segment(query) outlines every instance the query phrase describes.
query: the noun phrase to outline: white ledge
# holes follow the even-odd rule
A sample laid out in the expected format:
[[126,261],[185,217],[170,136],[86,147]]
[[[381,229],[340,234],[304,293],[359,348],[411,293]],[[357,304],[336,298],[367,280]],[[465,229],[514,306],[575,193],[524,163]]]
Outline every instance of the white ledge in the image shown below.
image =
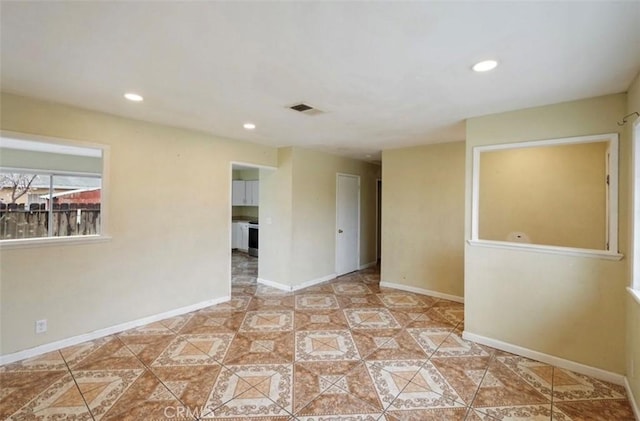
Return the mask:
[[622,259],[625,255],[615,252],[601,250],[597,250],[576,248],[520,243],[496,241],[484,240],[467,240],[469,245],[474,246],[524,251],[545,253],[572,256],[593,258],[618,261]]
[[83,236],[53,237],[39,238],[4,240],[0,240],[0,250],[5,249],[28,248],[54,246],[67,246],[85,244],[106,242],[111,241],[112,237],[104,235],[85,235]]
[[640,303],[640,290],[634,289],[630,287],[627,287],[627,290],[629,293],[635,300],[639,305]]

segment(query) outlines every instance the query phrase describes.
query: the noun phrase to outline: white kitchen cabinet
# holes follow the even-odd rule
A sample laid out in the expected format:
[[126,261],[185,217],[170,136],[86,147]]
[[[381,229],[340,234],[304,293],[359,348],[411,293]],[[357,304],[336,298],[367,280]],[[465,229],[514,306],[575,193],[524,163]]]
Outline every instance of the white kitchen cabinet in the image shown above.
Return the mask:
[[232,180],[232,206],[259,206],[259,180]]
[[241,244],[242,236],[241,228],[239,222],[233,222],[232,225],[232,249],[239,249]]
[[240,242],[238,248],[240,250],[244,251],[248,251],[249,235],[249,226],[248,222],[239,222],[238,224],[240,227]]
[[245,187],[246,199],[247,205],[252,206],[259,206],[259,180],[251,180],[246,182]]
[[232,206],[245,206],[246,202],[245,181],[243,180],[232,180]]

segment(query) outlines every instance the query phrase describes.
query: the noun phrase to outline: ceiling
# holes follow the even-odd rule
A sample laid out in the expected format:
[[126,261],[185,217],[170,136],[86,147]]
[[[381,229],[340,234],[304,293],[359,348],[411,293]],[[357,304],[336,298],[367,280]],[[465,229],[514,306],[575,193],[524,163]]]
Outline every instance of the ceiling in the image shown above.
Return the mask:
[[[377,159],[382,149],[465,139],[464,120],[470,117],[626,91],[640,67],[640,1],[621,2],[313,2],[1,2],[1,87],[3,91],[69,104],[141,120],[194,129],[227,138],[245,140],[273,146],[303,146],[362,159]],[[470,69],[475,62],[491,57],[499,61],[497,70],[477,74]],[[291,110],[287,106],[303,101],[325,112],[311,117]],[[122,94],[132,91],[145,96],[142,104],[126,101]],[[248,121],[256,123],[257,129],[248,132],[241,126]]]

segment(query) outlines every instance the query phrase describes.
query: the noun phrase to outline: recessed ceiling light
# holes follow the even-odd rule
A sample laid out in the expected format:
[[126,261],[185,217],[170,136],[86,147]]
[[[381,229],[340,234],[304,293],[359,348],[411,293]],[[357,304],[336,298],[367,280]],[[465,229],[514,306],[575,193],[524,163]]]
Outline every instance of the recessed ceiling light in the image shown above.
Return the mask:
[[493,60],[487,60],[476,63],[472,68],[473,70],[477,72],[484,72],[489,71],[497,67],[498,63],[497,61]]
[[243,124],[244,129],[249,130],[254,130],[256,127],[257,126],[253,123],[248,122]]
[[370,154],[366,154],[365,156],[366,158],[370,158],[373,156]]
[[135,102],[139,102],[143,101],[144,98],[140,95],[135,93],[125,93],[124,96],[126,99]]

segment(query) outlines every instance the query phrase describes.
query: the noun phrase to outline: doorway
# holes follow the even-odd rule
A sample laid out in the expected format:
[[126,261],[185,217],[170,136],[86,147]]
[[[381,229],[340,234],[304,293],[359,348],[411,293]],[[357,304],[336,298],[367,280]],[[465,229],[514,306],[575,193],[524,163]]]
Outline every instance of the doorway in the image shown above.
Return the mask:
[[259,271],[259,263],[260,245],[265,242],[260,233],[260,227],[259,223],[261,206],[268,197],[268,192],[261,191],[260,186],[261,173],[265,170],[273,170],[277,168],[238,162],[231,162],[230,175],[230,214],[231,218],[230,229],[230,273],[229,288],[230,294],[233,286],[250,286],[256,283]]
[[355,271],[359,269],[360,221],[360,176],[345,174],[337,174],[336,205],[336,275],[338,276]]

